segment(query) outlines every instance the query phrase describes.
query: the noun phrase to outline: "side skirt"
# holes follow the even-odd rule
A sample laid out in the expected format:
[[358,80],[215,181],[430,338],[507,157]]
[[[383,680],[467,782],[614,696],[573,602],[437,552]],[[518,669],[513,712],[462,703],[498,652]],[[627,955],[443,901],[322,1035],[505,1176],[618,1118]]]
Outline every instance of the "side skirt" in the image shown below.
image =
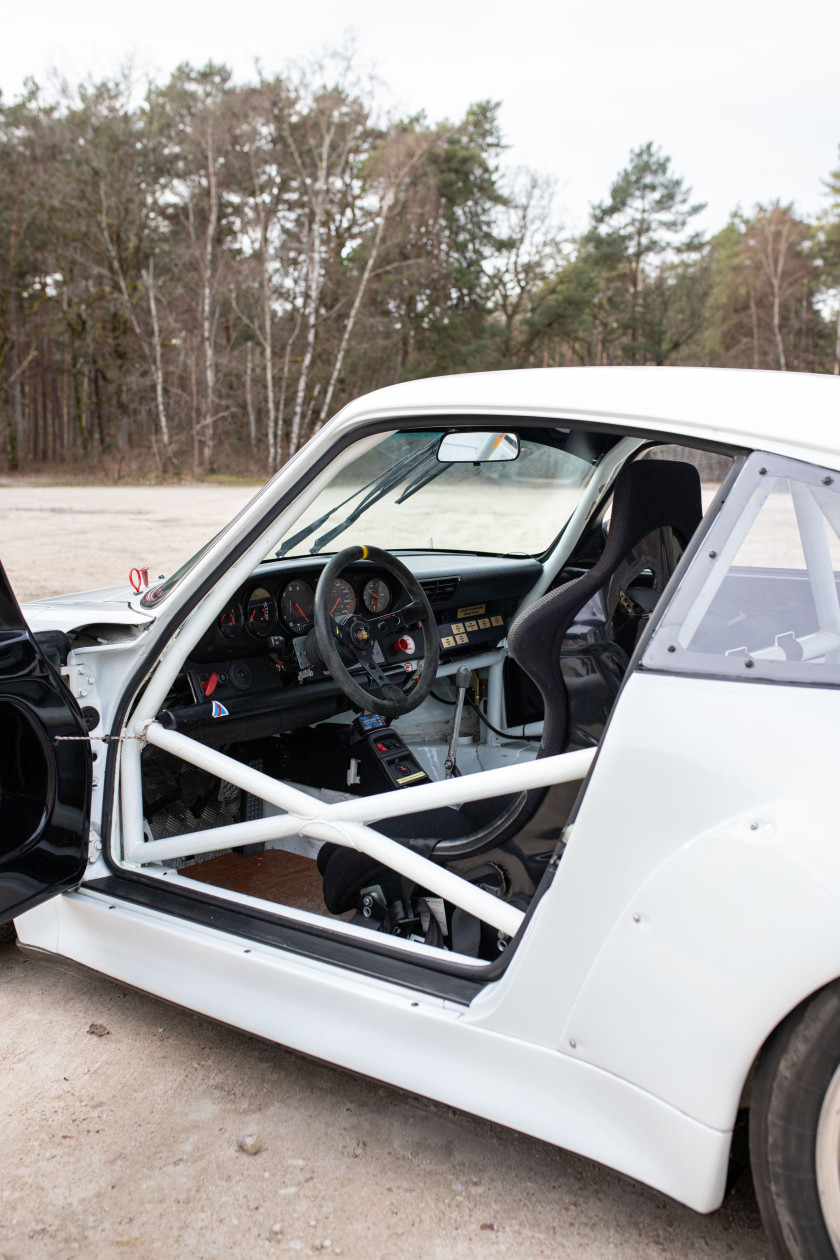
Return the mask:
[[465,1019],[465,1005],[395,983],[356,975],[348,970],[152,910],[109,898],[87,885],[82,891],[66,894],[22,916],[17,924],[21,944],[58,954],[179,1005],[317,1058],[445,1103],[560,1146],[614,1168],[704,1213],[719,1207],[724,1193],[731,1133],[707,1127],[625,1081],[554,1050],[479,1027]]

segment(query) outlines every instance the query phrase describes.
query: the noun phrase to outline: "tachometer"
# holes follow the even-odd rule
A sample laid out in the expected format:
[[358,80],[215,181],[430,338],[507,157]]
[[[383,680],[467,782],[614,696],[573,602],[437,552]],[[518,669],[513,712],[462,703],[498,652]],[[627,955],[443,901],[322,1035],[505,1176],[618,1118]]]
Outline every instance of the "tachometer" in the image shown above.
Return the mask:
[[303,635],[312,627],[314,614],[314,590],[308,583],[300,579],[296,579],[289,582],[284,589],[281,596],[280,609],[283,620],[294,634]]
[[351,584],[347,580],[339,578],[333,582],[330,589],[329,606],[330,615],[334,616],[354,613],[357,606],[357,596]]
[[261,638],[267,637],[272,633],[277,621],[277,607],[274,599],[268,591],[263,588],[256,588],[250,593],[245,610],[245,622],[247,630],[256,637]]
[[391,592],[386,582],[378,578],[372,578],[366,584],[363,591],[363,601],[366,608],[372,613],[381,613],[387,610],[391,601]]
[[238,603],[231,603],[221,613],[218,620],[218,629],[222,636],[229,639],[235,638],[239,633],[244,623],[242,609]]

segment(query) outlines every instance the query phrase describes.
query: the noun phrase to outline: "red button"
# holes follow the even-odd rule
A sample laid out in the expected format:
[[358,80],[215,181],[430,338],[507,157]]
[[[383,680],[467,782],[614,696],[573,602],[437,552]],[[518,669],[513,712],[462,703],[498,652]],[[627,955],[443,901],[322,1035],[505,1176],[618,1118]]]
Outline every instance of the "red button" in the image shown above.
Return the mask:
[[219,680],[217,672],[213,671],[202,687],[206,698],[209,698],[215,690]]
[[381,753],[387,751],[387,747],[384,743],[376,742],[375,746]]
[[409,637],[403,636],[396,641],[393,645],[393,650],[400,652],[414,652],[414,641]]

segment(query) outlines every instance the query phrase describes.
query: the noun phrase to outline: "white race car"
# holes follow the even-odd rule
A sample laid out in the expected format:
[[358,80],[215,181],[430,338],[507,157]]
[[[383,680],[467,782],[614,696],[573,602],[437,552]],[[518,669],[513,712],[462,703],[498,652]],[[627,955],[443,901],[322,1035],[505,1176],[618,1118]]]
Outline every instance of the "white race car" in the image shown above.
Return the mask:
[[614,1167],[705,1213],[720,1205],[745,1115],[759,1203],[776,1255],[795,1259],[840,1256],[840,810],[834,753],[840,710],[840,380],[821,376],[694,369],[531,369],[418,381],[383,389],[346,406],[192,561],[158,584],[43,600],[20,609],[0,568],[0,918],[14,918],[23,949],[73,961],[250,1032],[527,1132]]

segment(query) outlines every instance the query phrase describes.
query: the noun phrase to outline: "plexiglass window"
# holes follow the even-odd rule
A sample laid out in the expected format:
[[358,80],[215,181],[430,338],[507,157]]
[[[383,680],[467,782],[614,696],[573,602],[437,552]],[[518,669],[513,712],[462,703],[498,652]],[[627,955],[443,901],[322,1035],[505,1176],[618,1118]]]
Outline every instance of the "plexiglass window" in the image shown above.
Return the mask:
[[739,677],[818,682],[840,682],[840,495],[836,473],[791,460],[757,454],[749,458],[724,505],[697,552],[677,594],[658,625],[643,658],[643,666]]

